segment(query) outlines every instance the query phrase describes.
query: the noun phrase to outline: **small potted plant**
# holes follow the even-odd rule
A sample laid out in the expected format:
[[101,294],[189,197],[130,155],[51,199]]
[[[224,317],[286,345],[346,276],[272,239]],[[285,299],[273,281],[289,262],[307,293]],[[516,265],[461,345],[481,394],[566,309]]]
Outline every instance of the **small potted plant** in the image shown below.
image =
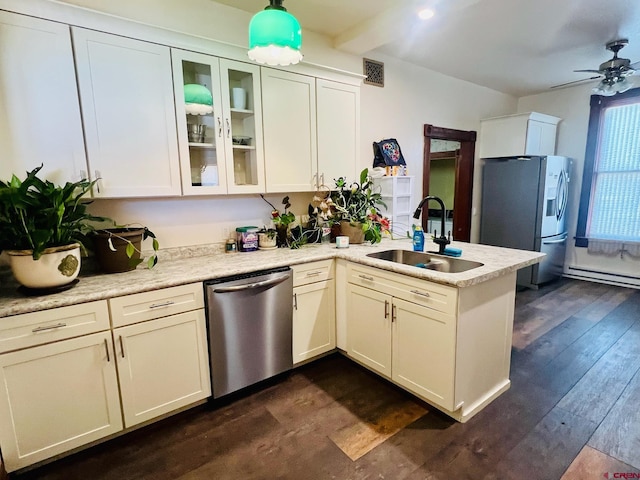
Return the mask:
[[266,249],[277,248],[277,237],[276,239],[277,231],[272,228],[267,228],[265,225],[258,233],[259,249]]
[[102,271],[109,273],[116,273],[129,271],[134,269],[145,260],[141,248],[142,242],[148,238],[152,238],[152,246],[154,253],[146,260],[148,268],[153,268],[157,263],[158,259],[157,254],[159,247],[159,243],[154,233],[146,227],[126,225],[109,228],[97,229],[92,235],[96,260]]
[[350,237],[350,243],[362,243],[366,241],[377,243],[381,241],[382,234],[389,231],[389,220],[380,213],[379,207],[386,207],[379,192],[374,192],[374,185],[366,167],[360,174],[359,182],[348,183],[344,177],[338,178],[335,182],[335,189],[331,195],[331,219],[333,223],[340,223],[340,233]]
[[53,289],[66,286],[74,281],[79,273],[81,248],[84,252],[88,234],[95,230],[92,222],[103,222],[105,218],[91,215],[87,210],[87,204],[82,197],[91,190],[93,182],[83,180],[59,186],[37,177],[42,165],[29,172],[23,181],[14,175],[8,182],[0,181],[0,251],[4,251],[8,254],[14,276],[24,287],[35,289]]

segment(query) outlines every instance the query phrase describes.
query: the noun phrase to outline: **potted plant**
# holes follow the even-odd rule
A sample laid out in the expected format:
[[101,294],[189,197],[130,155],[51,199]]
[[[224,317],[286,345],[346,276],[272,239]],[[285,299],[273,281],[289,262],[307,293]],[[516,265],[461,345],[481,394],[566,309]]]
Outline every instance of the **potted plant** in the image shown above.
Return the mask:
[[134,269],[145,260],[142,255],[141,246],[143,241],[148,238],[152,238],[152,247],[154,252],[147,260],[147,267],[151,269],[158,263],[157,253],[159,248],[159,243],[154,233],[146,227],[126,225],[112,228],[96,229],[91,236],[93,241],[96,260],[102,271],[109,273],[116,273],[129,271]]
[[366,167],[360,174],[359,182],[348,183],[343,176],[335,180],[335,189],[331,195],[331,219],[334,224],[339,222],[341,235],[350,236],[350,243],[362,243],[366,241],[373,243],[381,242],[383,232],[389,231],[389,220],[380,213],[379,207],[386,207],[379,192],[374,192],[374,185]]
[[265,225],[258,233],[258,240],[260,249],[266,249],[277,248],[277,238],[276,240],[277,231],[272,228],[267,228]]
[[41,289],[50,289],[64,286],[73,282],[80,271],[80,252],[84,247],[88,234],[94,230],[92,223],[107,220],[104,218],[91,215],[87,210],[87,203],[81,198],[92,189],[93,182],[83,180],[59,186],[37,177],[42,165],[27,173],[27,178],[23,182],[14,175],[9,182],[0,181],[0,251],[5,251],[9,256],[13,273],[18,282],[28,288]]

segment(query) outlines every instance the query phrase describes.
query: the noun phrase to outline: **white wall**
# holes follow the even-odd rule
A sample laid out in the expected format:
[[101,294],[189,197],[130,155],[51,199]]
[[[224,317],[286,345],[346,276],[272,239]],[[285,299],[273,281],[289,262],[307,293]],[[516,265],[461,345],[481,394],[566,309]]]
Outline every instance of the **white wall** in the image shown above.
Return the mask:
[[[363,168],[372,165],[372,142],[391,137],[398,139],[408,163],[410,173],[416,176],[414,199],[415,205],[422,196],[421,187],[423,134],[423,124],[428,123],[443,127],[465,130],[479,130],[479,119],[516,112],[517,101],[514,97],[450,77],[387,56],[371,56],[377,60],[385,62],[385,88],[363,85],[361,92],[361,151],[359,167]],[[230,196],[225,198],[118,200],[99,200],[92,208],[98,213],[113,217],[120,223],[143,222],[161,238],[163,247],[200,244],[223,238],[223,233],[231,225],[262,224],[268,222],[268,213],[258,196]],[[66,3],[156,26],[245,47],[248,24],[251,14],[207,0],[158,1],[154,0],[114,0],[107,2],[100,0],[67,0],[58,3]],[[304,31],[303,36],[303,51],[307,62],[360,73],[362,69],[362,58],[340,52],[332,48],[330,40],[322,36]],[[297,195],[293,207],[294,213],[305,214],[308,201],[304,195]],[[480,190],[478,167],[474,189],[474,206],[479,206]],[[477,238],[478,216],[472,220],[472,239]],[[280,196],[270,196],[277,202],[279,207]]]
[[[568,222],[569,239],[565,264],[565,273],[583,276],[596,279],[606,279],[606,276],[574,270],[573,268],[638,277],[639,262],[626,256],[622,259],[618,256],[613,257],[589,254],[586,248],[575,247],[574,237],[576,232],[581,187],[590,108],[591,90],[594,84],[590,83],[520,98],[518,102],[518,112],[534,111],[556,116],[562,118],[558,128],[557,154],[570,157],[574,160],[572,168],[573,172],[570,185],[570,201],[567,218]],[[639,283],[622,278],[622,282]]]

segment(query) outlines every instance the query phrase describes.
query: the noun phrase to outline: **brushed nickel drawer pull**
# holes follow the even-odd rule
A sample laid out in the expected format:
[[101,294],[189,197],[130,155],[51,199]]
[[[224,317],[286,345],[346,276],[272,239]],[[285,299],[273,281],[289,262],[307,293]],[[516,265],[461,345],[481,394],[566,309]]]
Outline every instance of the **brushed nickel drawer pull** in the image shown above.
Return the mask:
[[294,293],[293,297],[294,299],[294,309],[297,310],[298,310],[297,299],[297,293]]
[[362,279],[370,281],[374,281],[374,277],[361,274],[358,276]]
[[319,271],[316,271],[312,272],[307,272],[306,275],[308,277],[321,275],[320,274],[323,272]]
[[389,315],[389,302],[390,301],[386,300],[385,301],[384,318],[387,319]]
[[393,305],[392,306],[392,316],[391,318],[393,323],[396,320],[397,308],[395,304]]
[[171,301],[161,302],[163,303],[153,304],[148,307],[151,309],[166,307],[174,304],[176,302],[169,300]]
[[125,353],[124,349],[122,336],[120,334],[119,339],[119,341],[121,349],[121,352],[122,358],[125,358]]
[[110,362],[110,357],[108,343],[106,338],[104,339],[105,351],[106,349],[107,362]]
[[33,333],[55,329],[63,327],[64,327],[68,324],[64,323],[61,322],[56,324],[48,326],[43,326],[37,327],[33,329],[32,330]]
[[426,292],[422,292],[417,290],[411,290],[411,293],[422,296],[426,297],[430,297],[430,294]]

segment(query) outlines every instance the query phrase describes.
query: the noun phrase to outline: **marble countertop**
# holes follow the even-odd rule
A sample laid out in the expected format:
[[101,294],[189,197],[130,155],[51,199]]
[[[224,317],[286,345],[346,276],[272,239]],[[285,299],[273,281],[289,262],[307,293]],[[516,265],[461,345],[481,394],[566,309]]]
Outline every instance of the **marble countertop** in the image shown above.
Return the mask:
[[[462,288],[483,282],[538,262],[545,256],[541,253],[459,242],[453,242],[451,246],[462,249],[462,259],[483,262],[483,266],[461,273],[445,273],[391,262],[368,257],[370,253],[393,249],[412,250],[412,244],[410,239],[396,240],[383,239],[380,244],[351,245],[345,249],[337,249],[334,244],[326,245],[317,244],[305,246],[297,250],[286,249],[264,250],[253,252],[225,254],[220,245],[178,248],[160,252],[158,265],[151,270],[141,267],[133,271],[115,274],[81,274],[78,284],[68,290],[44,296],[26,296],[18,290],[19,286],[7,270],[0,276],[0,318],[13,315],[136,293],[272,268],[334,258],[340,258],[438,283]],[[437,246],[429,241],[425,241],[425,251],[437,250]]]

